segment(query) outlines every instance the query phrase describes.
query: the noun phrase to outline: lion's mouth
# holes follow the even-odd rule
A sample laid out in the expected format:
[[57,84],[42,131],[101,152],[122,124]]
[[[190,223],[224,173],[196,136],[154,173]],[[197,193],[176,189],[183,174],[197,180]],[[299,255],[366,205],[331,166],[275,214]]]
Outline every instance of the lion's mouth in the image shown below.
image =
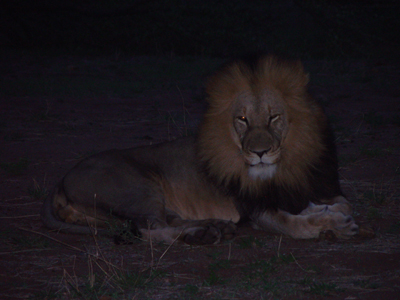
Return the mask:
[[274,161],[274,163],[270,162],[272,163],[258,162],[260,163],[253,164],[249,163],[248,165],[249,167],[264,168],[272,166],[276,164]]
[[261,156],[257,154],[251,152],[244,155],[244,160],[246,164],[250,167],[261,168],[267,168],[277,164],[280,159],[280,151],[279,149],[273,152],[271,150],[269,153],[265,153]]
[[276,165],[279,160],[279,155],[272,155],[274,156],[262,157],[263,158],[255,157],[250,157],[246,158],[246,164],[250,167],[264,168]]
[[266,163],[260,162],[260,163],[252,165],[249,164],[249,169],[248,173],[251,178],[254,179],[259,179],[264,180],[272,178],[275,174],[277,169],[277,164],[275,163]]

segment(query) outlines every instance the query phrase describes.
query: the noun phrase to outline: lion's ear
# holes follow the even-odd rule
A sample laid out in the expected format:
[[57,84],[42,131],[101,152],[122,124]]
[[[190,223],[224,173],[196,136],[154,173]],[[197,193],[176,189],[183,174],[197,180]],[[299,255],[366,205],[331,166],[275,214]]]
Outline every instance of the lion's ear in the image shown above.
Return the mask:
[[249,84],[249,72],[244,69],[240,62],[234,62],[223,67],[208,79],[205,86],[206,98],[207,101],[213,109],[213,113],[220,113],[227,110],[237,96],[238,92],[243,91],[250,89]]
[[287,95],[302,95],[307,90],[307,86],[309,81],[309,77],[308,73],[305,73],[303,65],[300,61],[295,61],[285,60],[278,58],[274,56],[267,56],[264,60],[262,67],[262,73],[261,73],[265,83],[269,83],[269,85],[280,90],[282,94]]
[[294,77],[292,89],[293,94],[301,94],[307,91],[308,85],[310,78],[309,73],[304,73],[304,71],[302,68],[301,73],[299,73]]
[[307,87],[310,78],[309,73],[305,73],[304,68],[304,66],[301,61],[297,61],[287,68],[287,69],[290,73],[291,74],[286,74],[286,80],[288,80],[287,84],[291,82],[289,81],[292,81],[292,85],[293,91],[302,91]]

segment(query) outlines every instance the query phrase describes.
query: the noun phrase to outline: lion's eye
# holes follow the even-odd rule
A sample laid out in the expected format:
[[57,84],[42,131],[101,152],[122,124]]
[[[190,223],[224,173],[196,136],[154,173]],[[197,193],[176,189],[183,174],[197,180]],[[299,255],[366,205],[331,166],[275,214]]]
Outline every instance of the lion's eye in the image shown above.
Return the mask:
[[240,116],[236,118],[238,119],[238,120],[247,124],[248,122],[247,118],[244,116]]

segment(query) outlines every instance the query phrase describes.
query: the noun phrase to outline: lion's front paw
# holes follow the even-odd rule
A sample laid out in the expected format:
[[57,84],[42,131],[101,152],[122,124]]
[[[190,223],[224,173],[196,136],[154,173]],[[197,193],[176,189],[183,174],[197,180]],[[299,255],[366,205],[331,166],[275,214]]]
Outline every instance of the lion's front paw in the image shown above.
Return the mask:
[[335,235],[339,238],[347,239],[357,234],[359,229],[359,227],[355,222],[355,221],[352,216],[348,215],[345,215],[339,212],[335,212],[337,213],[333,213],[332,219],[333,221],[333,225],[331,229]]

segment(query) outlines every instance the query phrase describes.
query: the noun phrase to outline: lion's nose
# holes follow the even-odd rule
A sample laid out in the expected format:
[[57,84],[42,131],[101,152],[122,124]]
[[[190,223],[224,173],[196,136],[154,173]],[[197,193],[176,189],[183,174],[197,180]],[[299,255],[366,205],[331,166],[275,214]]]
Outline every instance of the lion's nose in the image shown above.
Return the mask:
[[265,150],[250,150],[250,152],[257,154],[261,159],[263,155],[267,153],[272,149],[270,148],[269,148]]

